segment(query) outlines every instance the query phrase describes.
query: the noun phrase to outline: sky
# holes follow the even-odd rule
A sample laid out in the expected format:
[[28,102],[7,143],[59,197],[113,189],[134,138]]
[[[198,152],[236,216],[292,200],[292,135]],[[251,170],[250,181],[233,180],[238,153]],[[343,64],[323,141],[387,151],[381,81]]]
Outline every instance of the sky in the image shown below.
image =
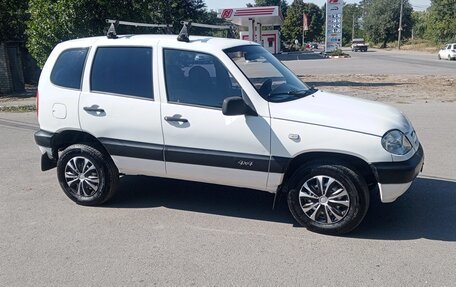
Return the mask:
[[[224,8],[238,8],[245,7],[247,3],[253,3],[253,0],[232,0],[228,1],[218,0],[204,0],[209,10],[210,9],[216,10]],[[409,0],[414,9],[420,11],[424,10],[430,6],[430,0]],[[318,0],[306,1],[303,2],[313,3],[319,6],[323,6],[326,0]],[[345,0],[346,3],[357,3],[360,1],[354,0]],[[292,3],[292,0],[287,0],[288,4]]]

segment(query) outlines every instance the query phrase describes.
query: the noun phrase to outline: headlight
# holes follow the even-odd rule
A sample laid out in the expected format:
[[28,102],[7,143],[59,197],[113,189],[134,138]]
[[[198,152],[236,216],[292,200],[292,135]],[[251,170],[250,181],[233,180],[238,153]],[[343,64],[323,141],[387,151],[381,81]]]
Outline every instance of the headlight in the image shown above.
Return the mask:
[[381,142],[384,149],[389,152],[396,155],[404,155],[409,152],[412,148],[412,146],[408,139],[406,137],[401,131],[397,130],[392,130],[388,132],[387,132],[382,138]]

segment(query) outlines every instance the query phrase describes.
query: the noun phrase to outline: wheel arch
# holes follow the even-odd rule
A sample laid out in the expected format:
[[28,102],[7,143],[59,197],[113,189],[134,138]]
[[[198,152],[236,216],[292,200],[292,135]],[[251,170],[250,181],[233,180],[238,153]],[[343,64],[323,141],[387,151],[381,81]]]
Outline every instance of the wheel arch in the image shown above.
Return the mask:
[[93,147],[98,149],[102,152],[109,156],[109,154],[107,150],[104,146],[96,137],[91,134],[84,131],[78,130],[74,130],[68,129],[70,130],[64,130],[60,131],[53,136],[51,140],[51,147],[53,152],[53,156],[56,160],[58,157],[58,152],[63,150],[69,146],[75,144],[86,144]]
[[287,186],[288,180],[297,169],[302,166],[310,163],[321,162],[330,163],[341,164],[352,169],[363,177],[370,188],[371,188],[377,184],[376,178],[370,165],[363,159],[359,157],[352,155],[336,152],[329,152],[309,152],[300,154],[296,156],[289,162],[287,167],[283,178],[281,187],[283,192],[285,192],[288,190]]

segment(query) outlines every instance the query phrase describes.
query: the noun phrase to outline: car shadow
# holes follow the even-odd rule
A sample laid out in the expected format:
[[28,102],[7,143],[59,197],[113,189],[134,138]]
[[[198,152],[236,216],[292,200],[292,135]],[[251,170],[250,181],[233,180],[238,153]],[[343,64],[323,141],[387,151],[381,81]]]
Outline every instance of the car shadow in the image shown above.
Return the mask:
[[347,236],[351,237],[368,239],[389,240],[405,240],[425,238],[425,239],[445,241],[456,241],[456,181],[426,178],[418,178],[412,185],[409,191],[393,203],[387,204],[383,204],[377,199],[371,200],[371,205],[367,215],[361,225],[353,232]]
[[[141,176],[126,176],[121,179],[118,192],[114,198],[103,207],[110,208],[149,208],[162,207],[218,215],[290,224],[298,228],[288,210],[285,198],[280,199],[273,211],[272,206],[274,195],[266,192],[254,190],[176,180]],[[393,203],[383,205],[374,193],[371,197],[371,205],[365,218],[359,227],[344,237],[380,240],[410,240],[424,238],[432,240],[449,241],[456,241],[456,181],[426,178],[418,178],[413,184],[408,192]]]
[[116,196],[102,207],[123,208],[147,208],[162,207],[204,213],[234,217],[292,224],[294,222],[285,205],[272,209],[274,194],[256,190],[247,189],[170,179],[141,176],[124,176],[120,182]]
[[[381,83],[369,82],[365,82],[341,81],[306,81],[306,84],[316,87],[322,86],[339,87],[346,87],[344,86],[353,87],[376,87],[393,86],[408,85],[412,85],[415,83],[397,83],[385,82]],[[298,77],[305,77],[305,75],[301,75]]]
[[358,52],[360,51],[357,52],[349,50],[347,50],[347,52],[352,53],[374,53],[378,51],[368,49],[367,51],[363,52]]

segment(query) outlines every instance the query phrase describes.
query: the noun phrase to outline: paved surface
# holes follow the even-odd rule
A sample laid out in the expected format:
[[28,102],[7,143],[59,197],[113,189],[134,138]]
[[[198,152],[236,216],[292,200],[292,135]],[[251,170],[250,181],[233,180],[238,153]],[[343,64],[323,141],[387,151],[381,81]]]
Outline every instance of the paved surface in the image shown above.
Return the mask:
[[89,208],[75,205],[60,191],[54,170],[42,173],[39,169],[39,152],[33,142],[32,134],[37,127],[34,113],[0,113],[0,282],[0,286],[84,286],[155,285],[160,286],[199,285],[334,286],[372,285],[391,286],[453,286],[456,279],[456,155],[454,151],[456,123],[456,104],[414,104],[399,106],[413,121],[426,151],[425,172],[412,186],[410,191],[393,204],[384,205],[374,201],[362,225],[353,233],[344,237],[323,236],[295,226],[283,202],[276,211],[271,211],[272,195],[262,192],[209,185],[141,177],[124,177],[121,181],[120,191],[110,204],[102,207]]
[[[456,140],[456,104],[420,104],[398,105],[411,119],[425,148],[426,160],[424,172],[412,186],[410,191],[393,204],[384,205],[374,200],[366,219],[356,231],[345,237],[321,236],[295,226],[283,201],[275,211],[271,211],[272,195],[256,191],[161,179],[131,176],[122,178],[119,192],[110,204],[102,207],[90,208],[74,205],[60,190],[54,170],[42,173],[39,169],[39,153],[32,136],[37,127],[34,113],[0,113],[0,234],[0,286],[97,285],[291,285],[413,285],[452,286],[456,279],[456,162],[454,147]],[[380,51],[353,54],[351,59],[329,60],[307,55],[304,61],[285,61],[297,74],[405,74],[426,75],[454,73],[456,62],[438,61],[434,55]],[[33,104],[34,98],[3,101],[0,106]]]
[[301,56],[301,59],[308,59],[299,61],[293,60],[283,62],[298,75],[315,74],[401,74],[424,75],[454,75],[456,72],[456,61],[440,60],[437,59],[437,54],[420,53],[400,51],[387,51],[376,49],[371,49],[367,52],[357,52],[345,51],[352,56],[346,59],[333,59],[315,58],[315,55],[303,57],[308,54]]

